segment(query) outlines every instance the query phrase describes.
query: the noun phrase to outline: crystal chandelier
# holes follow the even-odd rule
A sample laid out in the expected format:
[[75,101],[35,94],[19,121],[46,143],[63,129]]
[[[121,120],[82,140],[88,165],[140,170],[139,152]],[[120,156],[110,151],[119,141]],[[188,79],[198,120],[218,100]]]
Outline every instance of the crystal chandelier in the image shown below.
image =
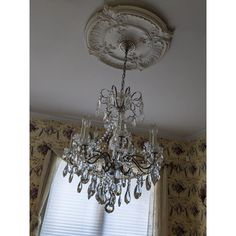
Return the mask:
[[[144,117],[143,112],[143,106],[142,94],[138,91],[132,93],[130,87],[125,87],[125,81],[126,71],[136,65],[139,69],[142,63],[141,56],[137,60],[137,54],[139,49],[148,48],[149,56],[153,55],[150,50],[150,45],[146,45],[146,41],[141,40],[143,36],[141,31],[136,29],[133,40],[123,39],[119,44],[112,47],[110,39],[110,46],[104,51],[99,51],[98,55],[102,57],[102,61],[109,64],[110,60],[106,61],[108,54],[114,55],[118,47],[123,54],[123,59],[117,60],[117,64],[113,61],[113,67],[122,68],[123,70],[120,89],[113,85],[110,90],[106,89],[102,89],[98,100],[96,114],[103,116],[105,132],[100,138],[96,130],[91,134],[90,129],[91,121],[83,118],[80,134],[74,134],[71,140],[70,147],[65,149],[62,157],[67,164],[63,172],[63,176],[69,175],[69,183],[76,174],[80,179],[77,190],[80,193],[84,185],[89,183],[87,191],[89,200],[93,195],[98,203],[105,206],[105,211],[109,213],[113,212],[117,201],[119,207],[122,202],[121,193],[125,192],[124,197],[124,201],[127,205],[131,200],[131,180],[133,179],[137,182],[134,191],[134,198],[137,199],[141,196],[143,189],[150,190],[152,185],[156,184],[160,177],[160,172],[163,162],[163,149],[157,142],[157,129],[153,128],[150,132],[150,136],[149,141],[145,142],[143,148],[135,147],[129,127],[129,124],[136,126],[137,121],[142,121]],[[124,20],[122,20],[122,7],[116,8],[114,12],[110,9],[104,9],[95,19],[101,21],[91,24],[94,28],[87,33],[93,36],[93,29],[97,28],[101,31],[109,25],[110,29],[112,23],[115,30],[112,31],[113,35],[116,29],[120,31],[120,21],[125,26]],[[145,18],[142,10],[135,8],[137,15],[142,14],[146,28],[154,22],[153,14],[151,22],[146,14]],[[132,21],[133,26],[134,9],[131,9],[133,14],[128,15],[127,7],[124,12],[126,15],[127,24]],[[159,29],[158,33],[162,35],[161,42],[168,44],[168,40],[164,40],[164,33]],[[91,40],[92,43],[99,40],[97,33],[96,37]],[[104,30],[108,35],[105,39],[109,41],[109,30]],[[158,46],[160,52],[160,44],[153,44],[152,49]],[[120,60],[124,61],[122,67],[120,65]],[[153,58],[157,60],[157,52]],[[115,49],[113,54],[109,50]],[[156,24],[161,22],[159,18]],[[148,65],[145,61],[142,65]],[[124,28],[122,33],[126,34]],[[155,35],[150,33],[154,39]],[[164,23],[162,22],[161,26],[164,27]],[[103,47],[96,47],[99,50]],[[135,41],[135,37],[140,39]],[[119,9],[121,13],[117,14]],[[119,56],[114,57],[116,60]],[[128,16],[132,17],[129,20]],[[90,52],[93,52],[90,47]],[[127,67],[129,62],[129,69]]]
[[153,128],[150,133],[150,141],[145,143],[142,150],[137,150],[132,141],[132,136],[127,127],[127,123],[131,122],[134,127],[136,125],[136,121],[143,118],[143,107],[142,94],[138,91],[132,93],[130,87],[125,87],[126,64],[129,50],[132,46],[132,42],[122,42],[125,48],[125,55],[122,79],[120,91],[114,84],[110,90],[105,89],[101,90],[97,107],[97,114],[103,111],[105,132],[103,136],[99,138],[96,132],[90,138],[89,131],[91,122],[83,118],[82,125],[80,134],[75,134],[72,138],[70,147],[65,149],[63,158],[67,163],[63,173],[64,178],[69,172],[69,182],[72,181],[74,174],[80,177],[80,181],[78,185],[77,191],[81,192],[83,184],[87,184],[90,181],[88,188],[88,197],[89,199],[94,195],[99,204],[105,204],[105,210],[109,213],[113,212],[116,200],[118,197],[118,206],[121,206],[121,195],[123,188],[126,191],[124,200],[127,205],[131,200],[131,196],[130,189],[131,179],[136,179],[137,184],[134,190],[134,196],[137,200],[141,196],[144,179],[147,191],[151,189],[151,180],[154,186],[160,177],[160,171],[163,160],[163,148],[156,142],[157,130]]

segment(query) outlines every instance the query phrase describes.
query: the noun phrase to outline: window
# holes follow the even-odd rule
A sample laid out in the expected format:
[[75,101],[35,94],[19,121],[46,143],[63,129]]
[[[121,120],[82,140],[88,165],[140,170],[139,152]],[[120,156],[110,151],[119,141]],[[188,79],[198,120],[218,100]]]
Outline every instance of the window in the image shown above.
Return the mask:
[[[137,200],[131,195],[132,201],[128,204],[122,201],[120,208],[116,203],[114,212],[109,214],[105,212],[104,205],[99,205],[93,196],[89,201],[87,197],[87,189],[88,185],[84,186],[82,192],[77,194],[77,186],[80,179],[75,175],[72,183],[68,183],[68,178],[63,178],[62,172],[66,164],[62,161],[59,166],[58,170],[52,184],[41,230],[40,236],[143,236],[147,235],[147,231],[150,199],[150,191],[143,190],[141,197]],[[132,193],[136,183],[131,181],[131,194]],[[124,198],[125,190],[122,194],[122,199]]]

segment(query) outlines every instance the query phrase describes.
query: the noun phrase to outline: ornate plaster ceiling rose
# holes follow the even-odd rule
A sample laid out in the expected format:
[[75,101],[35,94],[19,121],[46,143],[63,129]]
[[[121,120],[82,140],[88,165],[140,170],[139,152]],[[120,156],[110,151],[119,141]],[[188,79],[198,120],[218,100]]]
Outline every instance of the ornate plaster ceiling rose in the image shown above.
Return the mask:
[[171,34],[168,30],[166,25],[158,16],[147,10],[134,6],[121,5],[112,7],[105,5],[103,9],[95,14],[88,22],[85,29],[87,46],[90,54],[94,55],[106,64],[115,68],[122,69],[124,60],[124,44],[129,43],[130,47],[128,58],[127,67],[128,70],[137,69],[141,70],[150,66],[156,63],[163,57],[170,45]]

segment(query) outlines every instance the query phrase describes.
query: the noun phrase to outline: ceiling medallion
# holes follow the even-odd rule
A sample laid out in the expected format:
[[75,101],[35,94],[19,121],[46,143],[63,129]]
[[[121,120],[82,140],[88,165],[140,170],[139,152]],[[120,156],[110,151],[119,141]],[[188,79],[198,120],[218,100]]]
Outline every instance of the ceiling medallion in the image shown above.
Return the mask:
[[112,7],[106,5],[103,9],[95,14],[88,22],[85,29],[87,46],[90,54],[94,55],[107,65],[120,69],[123,68],[124,49],[122,49],[122,42],[129,41],[133,44],[129,54],[129,60],[127,63],[127,70],[139,69],[140,70],[147,68],[157,62],[163,57],[170,45],[171,34],[168,30],[166,25],[158,16],[147,10],[134,6],[121,5]]
[[[163,165],[163,148],[157,143],[157,130],[155,126],[150,132],[150,140],[144,143],[143,147],[136,146],[130,128],[129,124],[136,126],[137,122],[141,122],[144,118],[143,108],[144,108],[142,93],[138,91],[132,92],[130,87],[125,86],[126,69],[144,68],[151,65],[163,55],[169,44],[169,35],[166,30],[164,23],[158,19],[159,24],[157,26],[157,17],[147,14],[147,11],[134,7],[119,7],[106,8],[90,20],[87,29],[87,40],[89,51],[96,55],[104,62],[117,68],[123,68],[120,89],[113,84],[110,89],[102,89],[100,92],[97,107],[96,114],[103,117],[105,131],[100,137],[96,128],[92,134],[90,128],[91,124],[90,120],[83,119],[80,133],[73,134],[69,148],[65,148],[62,158],[67,163],[63,172],[63,176],[69,175],[69,183],[73,180],[74,174],[80,178],[78,185],[77,191],[81,192],[84,185],[89,184],[87,189],[88,199],[94,196],[98,203],[105,206],[105,211],[109,213],[113,212],[116,204],[121,207],[122,198],[127,205],[131,200],[131,180],[136,181],[136,185],[133,191],[135,200],[140,197],[144,188],[148,191],[160,178],[160,172]],[[137,62],[135,55],[140,59]],[[151,36],[147,35],[152,32]]]

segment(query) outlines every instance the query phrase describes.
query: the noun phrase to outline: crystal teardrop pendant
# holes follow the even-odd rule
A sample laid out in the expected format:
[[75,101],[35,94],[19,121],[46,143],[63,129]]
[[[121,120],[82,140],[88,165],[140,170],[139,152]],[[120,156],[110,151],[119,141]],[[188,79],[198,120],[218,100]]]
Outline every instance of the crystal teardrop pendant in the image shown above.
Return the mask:
[[108,190],[105,194],[105,198],[108,199],[110,199],[111,195],[109,191]]
[[125,187],[126,185],[126,179],[122,179],[122,186]]
[[134,195],[135,199],[138,199],[141,195],[142,191],[140,186],[141,185],[137,184],[134,190]]
[[83,164],[83,163],[84,162],[80,161],[76,172],[74,173],[76,173],[78,177],[82,174]]
[[83,184],[87,184],[89,182],[89,178],[88,171],[89,170],[85,169],[81,177],[81,181]]
[[130,189],[130,185],[128,184],[127,190],[125,194],[125,203],[128,204],[131,200]]
[[120,208],[121,204],[121,194],[118,199],[118,205]]
[[82,170],[80,170],[78,169],[76,173],[78,177],[82,174]]
[[151,176],[147,175],[146,180],[146,189],[149,191],[151,188],[151,182],[150,177]]
[[121,195],[121,193],[122,189],[121,184],[118,183],[116,186],[116,194],[117,196]]
[[95,198],[100,205],[100,200],[97,192],[95,195]]
[[113,194],[110,199],[110,203],[112,203],[114,205],[116,201],[116,196],[117,195]]
[[92,177],[92,181],[97,182],[97,176],[94,174]]
[[68,164],[67,164],[64,169],[63,172],[63,177],[65,177],[67,175],[68,171]]
[[105,195],[103,187],[99,187],[101,188],[98,188],[98,196],[99,202],[100,204],[104,204],[106,200],[105,197]]
[[157,168],[153,168],[151,172],[151,178],[154,185],[156,184],[156,183],[160,178],[159,170]]
[[80,193],[82,190],[82,182],[80,181],[77,188],[77,192]]
[[140,185],[142,188],[143,184],[143,176],[141,176],[140,181]]
[[88,178],[82,178],[81,176],[81,181],[83,184],[87,184],[89,181],[89,176],[86,177]]
[[88,199],[89,199],[95,194],[96,182],[92,181],[89,186],[88,189]]
[[75,172],[71,172],[69,178],[69,183],[71,183],[73,179],[74,173]]

